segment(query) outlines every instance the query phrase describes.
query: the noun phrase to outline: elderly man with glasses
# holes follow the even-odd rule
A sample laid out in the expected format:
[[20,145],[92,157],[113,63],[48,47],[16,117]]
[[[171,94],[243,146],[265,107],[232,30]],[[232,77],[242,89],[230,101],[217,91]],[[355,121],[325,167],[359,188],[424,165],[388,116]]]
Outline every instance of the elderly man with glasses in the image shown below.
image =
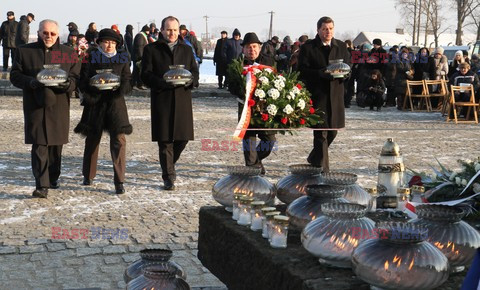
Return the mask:
[[[17,49],[10,76],[11,81],[13,85],[23,90],[23,99],[25,143],[32,144],[32,170],[35,178],[36,188],[33,192],[33,197],[47,198],[48,188],[59,188],[58,179],[60,175],[61,163],[61,155],[63,144],[68,143],[70,117],[69,112],[70,102],[68,94],[74,90],[80,73],[80,64],[74,50],[59,43],[59,33],[58,22],[51,20],[44,20],[39,23],[38,40],[39,41],[21,46]],[[61,69],[65,71],[68,77],[66,81],[55,86],[46,86],[36,79],[37,74],[48,64],[59,64]]]

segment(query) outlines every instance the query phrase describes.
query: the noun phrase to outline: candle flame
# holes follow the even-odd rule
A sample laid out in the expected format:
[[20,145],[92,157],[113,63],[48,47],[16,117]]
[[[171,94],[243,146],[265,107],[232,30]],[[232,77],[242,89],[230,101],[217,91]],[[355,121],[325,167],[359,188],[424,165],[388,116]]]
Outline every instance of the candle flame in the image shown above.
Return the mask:
[[387,270],[389,269],[389,264],[387,260],[384,265],[384,269]]
[[444,248],[444,245],[443,244],[439,242],[435,242],[434,244],[437,248],[442,249]]
[[393,261],[394,263],[398,261],[400,258],[401,257],[399,257],[396,255],[395,254]]
[[333,234],[330,239],[330,242],[333,242],[336,238],[335,234],[334,236]]
[[412,268],[414,264],[414,258],[412,258],[412,260],[409,266],[408,270],[410,271]]
[[316,219],[316,216],[314,214],[312,217],[312,221]]

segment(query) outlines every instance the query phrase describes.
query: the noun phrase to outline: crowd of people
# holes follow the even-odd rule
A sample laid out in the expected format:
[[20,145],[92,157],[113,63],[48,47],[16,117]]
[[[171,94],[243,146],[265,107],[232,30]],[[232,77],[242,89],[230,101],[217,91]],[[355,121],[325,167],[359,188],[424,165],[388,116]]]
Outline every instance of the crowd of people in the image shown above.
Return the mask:
[[[73,131],[86,137],[82,170],[84,186],[91,186],[95,179],[99,146],[103,131],[110,135],[110,150],[113,164],[115,193],[123,195],[126,169],[126,136],[134,132],[129,120],[125,98],[133,88],[151,90],[152,141],[158,143],[164,190],[174,190],[176,178],[175,165],[189,141],[194,139],[193,112],[191,90],[199,85],[199,68],[203,59],[203,50],[193,31],[189,31],[177,18],[170,16],[163,18],[160,29],[153,23],[146,25],[134,36],[132,25],[127,25],[123,36],[117,25],[97,31],[96,23],[91,22],[83,35],[73,21],[67,24],[69,32],[66,42],[60,45],[59,25],[56,21],[47,19],[39,23],[38,40],[28,43],[29,23],[35,19],[31,12],[16,24],[13,11],[9,11],[0,29],[0,36],[4,49],[4,70],[8,69],[8,56],[10,52],[14,60],[10,75],[11,83],[23,90],[25,125],[25,144],[32,144],[32,169],[36,185],[33,196],[46,199],[49,189],[59,187],[62,148],[68,141],[70,96],[81,96],[81,104],[84,108],[82,118]],[[218,89],[226,88],[238,98],[239,119],[244,106],[245,95],[230,80],[227,68],[235,59],[242,59],[244,66],[259,64],[275,67],[280,73],[297,72],[311,94],[314,108],[322,112],[324,122],[313,131],[313,147],[307,159],[312,166],[321,167],[324,172],[329,172],[328,149],[339,129],[345,127],[345,108],[349,108],[354,94],[359,106],[380,110],[384,106],[402,107],[407,80],[438,79],[449,79],[452,84],[470,83],[478,90],[478,74],[480,67],[478,56],[474,55],[469,60],[461,50],[449,66],[442,48],[438,48],[430,55],[429,49],[423,47],[415,54],[410,47],[392,47],[386,52],[380,39],[373,40],[373,46],[366,43],[355,49],[350,41],[342,41],[334,38],[334,20],[329,17],[321,17],[316,24],[317,35],[312,39],[302,34],[295,43],[288,35],[281,41],[276,35],[263,44],[255,32],[247,32],[243,38],[238,28],[233,31],[231,39],[226,31],[222,31],[215,48],[213,60],[218,78]],[[265,142],[270,145],[276,142],[275,131],[250,127],[244,138],[244,153],[245,165],[259,167],[264,175],[266,171],[262,161],[271,154],[271,150],[258,150],[255,146]],[[68,75],[67,81],[53,87],[45,85],[35,78],[45,64],[52,64],[56,61]],[[89,81],[100,71],[108,69],[121,78],[120,85],[108,90],[101,90]],[[192,73],[192,80],[185,84],[173,84],[164,80],[163,76],[172,64],[183,66]],[[330,62],[341,58],[353,71],[346,77],[333,77],[326,69]],[[72,54],[76,57],[75,61],[66,61]],[[459,99],[467,97],[460,94]]]

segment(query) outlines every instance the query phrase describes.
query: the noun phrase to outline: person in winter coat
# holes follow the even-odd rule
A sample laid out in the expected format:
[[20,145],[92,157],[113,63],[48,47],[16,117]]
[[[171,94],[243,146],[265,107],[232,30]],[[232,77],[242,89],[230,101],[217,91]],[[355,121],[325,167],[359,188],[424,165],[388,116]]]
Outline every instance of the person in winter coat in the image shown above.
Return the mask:
[[395,79],[395,91],[397,102],[397,109],[402,110],[405,96],[407,88],[407,80],[412,80],[414,72],[413,71],[412,61],[410,57],[409,50],[406,48],[404,48],[399,52],[400,56],[395,61],[396,78]]
[[[236,59],[242,54],[242,48],[241,44],[242,42],[241,35],[240,31],[236,28],[235,28],[232,34],[232,38],[226,40],[225,47],[224,45],[223,51],[223,55],[226,61],[227,67]],[[229,76],[227,72],[225,80],[225,85],[228,86],[229,80]]]
[[124,44],[124,40],[123,36],[120,31],[118,27],[118,25],[114,24],[111,27],[111,29],[115,31],[120,38],[121,42],[117,45],[116,49],[117,51],[121,50],[125,50]]
[[366,95],[365,105],[369,106],[370,110],[373,110],[375,106],[378,112],[380,111],[383,104],[383,94],[385,93],[386,87],[381,74],[380,70],[375,69],[371,72],[371,76],[364,90]]
[[[299,63],[300,79],[304,81],[308,90],[312,95],[312,99],[314,108],[324,112],[323,118],[324,122],[320,128],[326,128],[337,129],[345,127],[344,88],[344,80],[341,78],[335,78],[331,75],[325,72],[330,60],[343,59],[345,63],[350,64],[351,57],[348,51],[345,43],[334,38],[334,21],[329,17],[321,17],[317,23],[317,34],[315,38],[306,42],[301,48],[299,59]],[[337,134],[337,130],[314,130],[313,148],[308,157],[307,161],[314,166],[323,167],[324,172],[329,172],[328,146],[334,141]]]
[[69,22],[67,25],[69,32],[68,37],[67,35],[67,39],[69,39],[71,35],[77,35],[78,37],[79,33],[78,26],[73,22]]
[[214,66],[216,66],[216,74],[218,77],[218,88],[221,89],[223,88],[223,80],[227,73],[227,65],[226,60],[223,54],[223,49],[226,43],[228,34],[226,31],[222,31],[221,34],[221,38],[217,40],[217,41],[214,52],[213,61]]
[[96,24],[95,22],[91,22],[90,24],[89,22],[88,28],[85,33],[85,36],[90,46],[96,46],[96,40],[98,37],[98,33],[97,29]]
[[14,12],[9,10],[7,13],[7,20],[2,23],[0,27],[0,41],[2,42],[3,50],[3,70],[5,73],[8,69],[8,63],[9,57],[11,54],[12,62],[15,58],[15,51],[16,47],[15,43],[17,27],[18,23],[15,19]]
[[271,58],[275,60],[277,59],[277,49],[279,48],[280,44],[279,37],[277,36],[273,36],[272,38],[262,45],[262,49],[260,53],[265,56]]
[[[458,65],[459,71],[455,72],[449,80],[449,84],[455,86],[469,85],[469,84],[473,86],[474,92],[476,97],[475,100],[478,104],[478,99],[479,79],[476,73],[472,72],[468,63],[464,62]],[[470,102],[471,95],[467,92],[455,92],[455,102]],[[460,113],[460,115],[466,116],[467,111],[467,107],[463,107]],[[453,110],[451,107],[450,112],[450,117],[453,118]]]
[[[179,22],[177,18],[170,16],[162,20],[159,38],[156,42],[147,45],[144,50],[141,66],[142,70],[142,78],[145,84],[151,88],[152,141],[158,142],[159,148],[159,156],[165,190],[174,190],[176,177],[175,165],[189,140],[194,140],[193,124],[192,101],[191,89],[198,86],[199,72],[191,47],[187,45],[179,35]],[[191,81],[184,85],[177,86],[165,81],[162,76],[169,70],[169,65],[184,65],[184,68],[192,73],[193,77]]]
[[477,74],[478,75],[480,75],[480,59],[478,55],[479,54],[473,54],[471,58],[471,71]]
[[195,37],[196,41],[196,48],[195,55],[197,56],[198,60],[198,65],[200,68],[200,64],[202,64],[203,60],[203,49],[201,41],[196,38],[196,35],[194,31],[189,31],[189,34],[193,37]]
[[387,54],[386,50],[382,47],[382,40],[377,38],[372,41],[374,47],[370,50],[369,55],[369,60],[367,64],[368,70],[370,73],[374,70],[376,69],[380,71],[382,75],[385,73],[385,61]]
[[[59,28],[57,22],[52,20],[44,20],[39,23],[38,41],[24,45],[18,48],[10,76],[10,80],[13,85],[23,90],[23,103],[25,130],[25,144],[32,144],[32,169],[35,180],[36,188],[33,192],[33,197],[47,198],[49,188],[59,188],[58,178],[61,172],[61,156],[63,144],[68,143],[70,117],[69,112],[70,102],[68,94],[74,90],[80,73],[80,64],[73,49],[59,43]],[[59,63],[61,69],[67,73],[68,77],[66,82],[53,87],[46,87],[36,79],[37,74],[42,71],[44,64]]]
[[[131,83],[130,60],[127,52],[116,50],[122,40],[117,32],[107,28],[101,30],[97,39],[98,47],[91,50],[88,58],[82,67],[79,87],[83,94],[83,103],[84,108],[80,122],[74,129],[75,133],[79,133],[86,137],[84,151],[82,172],[83,176],[83,185],[87,186],[92,184],[96,174],[99,146],[103,131],[109,132],[110,138],[110,150],[113,164],[115,193],[120,194],[126,193],[124,188],[126,165],[126,135],[132,134],[133,127],[129,122],[126,104],[124,96],[131,92]],[[96,75],[99,70],[110,69],[112,73],[120,77],[120,85],[112,89],[102,90],[90,84],[90,79]]]
[[133,26],[129,24],[126,27],[125,33],[124,36],[125,47],[129,54],[132,56],[133,50]]
[[395,48],[393,48],[393,47],[389,49],[388,58],[388,63],[385,64],[385,76],[384,74],[386,89],[387,87],[387,96],[384,107],[395,107],[396,105],[395,83],[396,73],[396,62],[394,62],[394,59],[396,59],[397,52]]
[[148,43],[148,37],[150,29],[148,25],[144,25],[139,33],[135,37],[133,43],[133,50],[132,57],[133,65],[132,82],[132,86],[136,86],[139,90],[144,90],[148,89],[144,86],[142,79],[140,75],[140,64],[142,60],[143,54],[144,49]]
[[459,50],[457,51],[456,51],[455,55],[450,65],[449,66],[448,74],[448,78],[452,78],[451,77],[454,73],[459,71],[459,64],[464,63],[465,61],[463,54],[464,53],[460,50]]
[[293,42],[289,36],[287,36],[282,40],[284,41],[280,44],[280,48],[277,51],[276,60],[277,58],[277,70],[280,72],[288,72],[290,58],[292,54],[291,47],[293,44]]
[[[201,64],[202,60],[199,55],[199,49],[198,44],[199,44],[198,40],[195,35],[195,34],[192,35],[186,27],[185,25],[180,25],[180,35],[185,43],[192,47],[195,58],[196,58],[197,64]],[[202,52],[202,58],[203,56],[203,50]]]
[[21,45],[26,44],[28,43],[29,39],[30,28],[29,25],[34,19],[34,15],[32,13],[28,13],[28,15],[27,16],[23,16],[20,18],[20,22],[18,23],[15,41],[15,46],[18,47]]
[[443,79],[445,80],[449,73],[449,69],[448,60],[446,56],[444,54],[444,49],[440,47],[439,47],[435,49],[434,56],[430,58],[430,62],[431,62],[435,72],[430,77],[430,79],[435,80],[439,80]]
[[[276,131],[270,130],[247,130],[243,138],[243,151],[246,166],[256,166],[261,168],[261,174],[265,175],[266,172],[262,160],[269,156],[273,149],[276,141]],[[274,65],[274,59],[266,55],[262,55],[260,52],[262,43],[254,32],[248,32],[245,36],[241,44],[243,49],[243,65],[245,66],[259,64],[270,66]],[[240,120],[244,107],[245,101],[245,92],[241,90],[239,86],[233,84],[229,86],[229,90],[233,95],[237,96],[238,102],[238,119]],[[261,141],[259,144],[257,141],[257,136]],[[253,128],[250,124],[248,128]]]

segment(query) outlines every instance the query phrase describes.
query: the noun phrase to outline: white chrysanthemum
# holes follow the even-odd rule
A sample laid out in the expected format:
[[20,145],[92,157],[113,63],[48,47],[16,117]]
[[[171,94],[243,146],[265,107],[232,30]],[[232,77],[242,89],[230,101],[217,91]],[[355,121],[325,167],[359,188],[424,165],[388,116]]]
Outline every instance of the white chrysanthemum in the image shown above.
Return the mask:
[[297,104],[297,108],[298,107],[302,110],[304,109],[306,104],[304,100],[302,99],[300,99]]
[[285,77],[281,76],[283,75],[279,75],[278,74],[277,79],[283,81],[281,82],[285,82],[286,81]]
[[265,85],[269,84],[269,81],[267,77],[263,76],[259,78],[259,81],[263,84],[261,85]]
[[257,69],[258,68],[253,68],[253,73],[256,74],[261,73],[261,70]]
[[285,87],[285,83],[282,81],[277,79],[277,80],[274,81],[274,84],[275,88],[279,89],[277,90],[281,90]]
[[271,115],[273,116],[276,115],[277,111],[277,107],[273,104],[271,104],[267,106],[267,112]]
[[256,96],[260,99],[264,99],[266,95],[264,91],[260,89],[256,89],[255,92],[255,96]]
[[295,98],[295,94],[291,91],[287,94],[286,98],[287,96],[287,99],[291,100]]
[[283,112],[287,114],[291,114],[294,110],[291,106],[292,105],[288,104],[284,107]]
[[280,94],[280,93],[277,89],[273,88],[272,88],[267,92],[270,97],[275,100],[279,98]]
[[466,179],[462,179],[461,184],[462,186],[466,186],[468,182]]
[[292,89],[292,92],[293,90],[294,94],[298,94],[300,91],[301,90],[297,88],[299,87],[294,86]]
[[268,73],[272,73],[273,71],[273,70],[269,68],[265,68],[264,71],[266,71]]

